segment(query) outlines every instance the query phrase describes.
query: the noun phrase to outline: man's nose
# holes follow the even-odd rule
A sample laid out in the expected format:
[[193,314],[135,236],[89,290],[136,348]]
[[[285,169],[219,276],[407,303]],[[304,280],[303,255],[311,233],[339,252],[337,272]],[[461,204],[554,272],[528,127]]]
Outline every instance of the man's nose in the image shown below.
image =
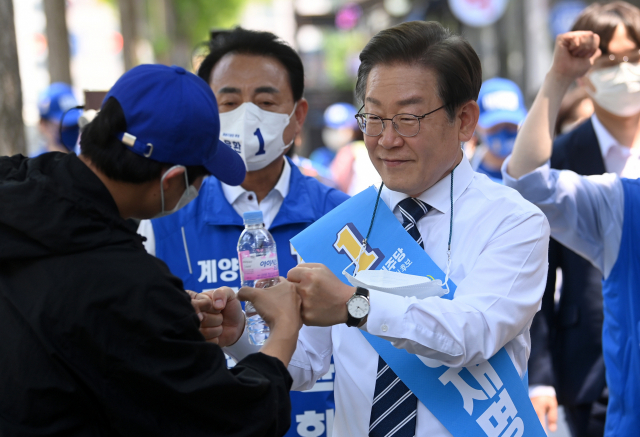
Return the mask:
[[402,138],[395,129],[391,120],[389,120],[384,122],[384,126],[378,142],[382,147],[386,148],[390,148],[397,147],[401,146],[403,142]]

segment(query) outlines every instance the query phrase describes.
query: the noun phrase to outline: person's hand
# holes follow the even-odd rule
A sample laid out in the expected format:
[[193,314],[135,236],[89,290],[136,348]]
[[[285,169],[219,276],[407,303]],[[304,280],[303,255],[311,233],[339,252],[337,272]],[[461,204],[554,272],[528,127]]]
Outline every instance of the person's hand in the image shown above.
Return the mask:
[[546,421],[548,421],[548,430],[554,433],[557,429],[557,416],[558,406],[556,396],[537,396],[530,398],[535,411],[544,428],[546,429]]
[[229,346],[235,343],[241,337],[245,324],[245,319],[240,302],[237,298],[235,293],[230,287],[222,287],[215,290],[205,292],[198,294],[193,292],[189,292],[192,298],[192,304],[196,310],[201,321],[200,330],[206,341],[217,344],[222,347]]
[[205,312],[211,311],[213,307],[213,303],[209,296],[199,294],[194,291],[190,290],[185,290],[191,299],[191,303],[200,321],[202,322]]
[[302,300],[302,319],[305,324],[311,326],[329,326],[347,322],[348,316],[346,303],[355,292],[356,288],[347,285],[340,281],[324,264],[306,263],[298,266],[289,271],[287,279],[296,284],[296,289]]
[[574,31],[559,35],[556,39],[553,62],[551,72],[557,77],[572,81],[586,74],[601,53],[599,47],[600,41],[600,37],[596,34],[590,31]]
[[279,326],[288,327],[296,330],[296,332],[301,328],[302,324],[300,313],[301,300],[296,291],[295,285],[291,283],[284,278],[280,277],[280,282],[275,286],[268,288],[260,288],[242,287],[238,293],[239,300],[251,302],[258,313],[265,321],[272,331]]
[[280,283],[272,287],[264,289],[245,287],[241,288],[237,295],[240,300],[251,302],[257,311],[270,328],[270,334],[259,352],[279,359],[287,366],[296,348],[298,333],[302,325],[300,312],[301,300],[296,291],[295,285],[280,277]]

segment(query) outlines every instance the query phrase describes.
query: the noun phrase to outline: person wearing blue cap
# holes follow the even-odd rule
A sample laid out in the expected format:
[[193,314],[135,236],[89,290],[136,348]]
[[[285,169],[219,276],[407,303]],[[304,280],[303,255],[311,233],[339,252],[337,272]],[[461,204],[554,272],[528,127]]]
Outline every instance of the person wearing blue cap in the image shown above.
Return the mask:
[[476,149],[472,159],[471,164],[475,171],[486,175],[491,179],[502,184],[502,176],[500,170],[505,158],[511,153],[519,125],[526,116],[527,112],[521,90],[513,81],[503,78],[492,78],[483,82],[478,98],[480,113],[476,133],[481,143]]
[[[222,292],[209,296],[185,292],[181,280],[172,275],[165,263],[145,252],[142,238],[126,224],[125,219],[158,217],[173,213],[195,198],[204,177],[210,174],[232,186],[243,182],[246,172],[241,157],[219,139],[220,123],[215,95],[203,80],[179,67],[141,65],[125,73],[109,91],[96,118],[85,127],[81,140],[81,155],[49,153],[30,159],[20,155],[0,158],[0,372],[0,436],[49,435],[82,436],[106,435],[229,436],[282,436],[289,427],[291,378],[286,367],[293,353],[300,326],[300,300],[293,285],[284,280],[266,293],[250,289],[239,294]],[[221,347],[231,343],[221,324],[227,311],[240,308],[239,299],[251,300],[271,328],[271,336],[262,348],[229,370]],[[205,322],[210,342],[206,342],[199,330]]]
[[[200,196],[186,208],[171,216],[141,222],[139,232],[147,238],[146,246],[149,252],[166,262],[173,273],[182,279],[186,287],[199,293],[209,293],[222,287],[240,288],[237,242],[244,228],[242,214],[249,211],[262,210],[265,225],[276,241],[280,273],[284,275],[300,261],[289,240],[347,198],[345,194],[322,184],[312,177],[304,176],[285,154],[302,128],[308,105],[303,97],[304,83],[303,65],[298,54],[273,34],[238,28],[221,34],[211,42],[210,52],[203,61],[198,72],[203,86],[210,88],[216,95],[220,113],[220,132],[210,132],[211,139],[220,139],[231,147],[247,168],[247,176],[240,186],[233,186],[215,174],[204,181]],[[291,428],[286,436],[299,436],[297,430],[308,411],[325,416],[333,407],[332,373],[328,372],[326,383],[313,392],[292,392]],[[242,341],[233,347],[244,346]],[[229,355],[237,356],[232,350]]]
[[81,109],[77,108],[78,104],[71,87],[66,83],[56,82],[47,87],[39,96],[38,101],[38,108],[40,116],[39,130],[44,140],[44,144],[33,156],[48,152],[56,151],[66,153],[73,151],[78,139],[79,131],[78,121],[81,114]]

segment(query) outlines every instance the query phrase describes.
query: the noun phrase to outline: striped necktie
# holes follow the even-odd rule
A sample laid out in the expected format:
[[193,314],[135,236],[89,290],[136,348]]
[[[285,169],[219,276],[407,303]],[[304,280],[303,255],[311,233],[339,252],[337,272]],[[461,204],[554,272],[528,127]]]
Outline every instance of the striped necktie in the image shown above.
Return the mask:
[[[386,363],[383,358],[379,357],[378,367],[372,409],[370,418],[369,437],[413,437],[415,433],[417,408],[417,398]],[[424,248],[421,236],[417,228],[417,223],[432,207],[416,198],[407,198],[400,202],[398,206],[403,218],[403,228]]]

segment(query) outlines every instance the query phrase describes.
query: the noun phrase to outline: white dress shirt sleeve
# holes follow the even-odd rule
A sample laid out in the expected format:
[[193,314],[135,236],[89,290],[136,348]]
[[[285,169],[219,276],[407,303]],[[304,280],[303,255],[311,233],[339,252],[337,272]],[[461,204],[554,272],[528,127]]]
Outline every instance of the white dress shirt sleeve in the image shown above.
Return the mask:
[[624,215],[624,191],[620,179],[614,174],[607,174],[591,176],[581,176],[571,171],[550,169],[548,163],[517,180],[508,175],[506,171],[508,159],[503,164],[502,171],[505,184],[519,191],[522,196],[540,208],[546,215],[551,228],[551,235],[562,244],[587,259],[602,272],[605,278],[609,275],[617,259],[621,240]]
[[146,237],[146,241],[142,242],[145,248],[148,253],[154,256],[156,255],[156,251],[155,236],[151,220],[142,220],[139,225],[137,232],[140,236]]
[[304,325],[300,331],[296,349],[290,362],[288,369],[293,379],[293,384],[291,390],[299,391],[311,389],[317,380],[329,372],[333,347],[332,342],[331,327],[313,327]]
[[371,308],[366,327],[369,333],[389,340],[395,347],[405,349],[411,353],[436,360],[450,367],[461,367],[486,361],[517,336],[527,331],[533,317],[538,310],[546,282],[549,229],[547,221],[542,213],[530,211],[507,217],[496,234],[492,236],[475,262],[471,265],[463,280],[458,283],[454,299],[450,300],[437,297],[431,297],[420,300],[414,297],[405,297],[371,290]]

